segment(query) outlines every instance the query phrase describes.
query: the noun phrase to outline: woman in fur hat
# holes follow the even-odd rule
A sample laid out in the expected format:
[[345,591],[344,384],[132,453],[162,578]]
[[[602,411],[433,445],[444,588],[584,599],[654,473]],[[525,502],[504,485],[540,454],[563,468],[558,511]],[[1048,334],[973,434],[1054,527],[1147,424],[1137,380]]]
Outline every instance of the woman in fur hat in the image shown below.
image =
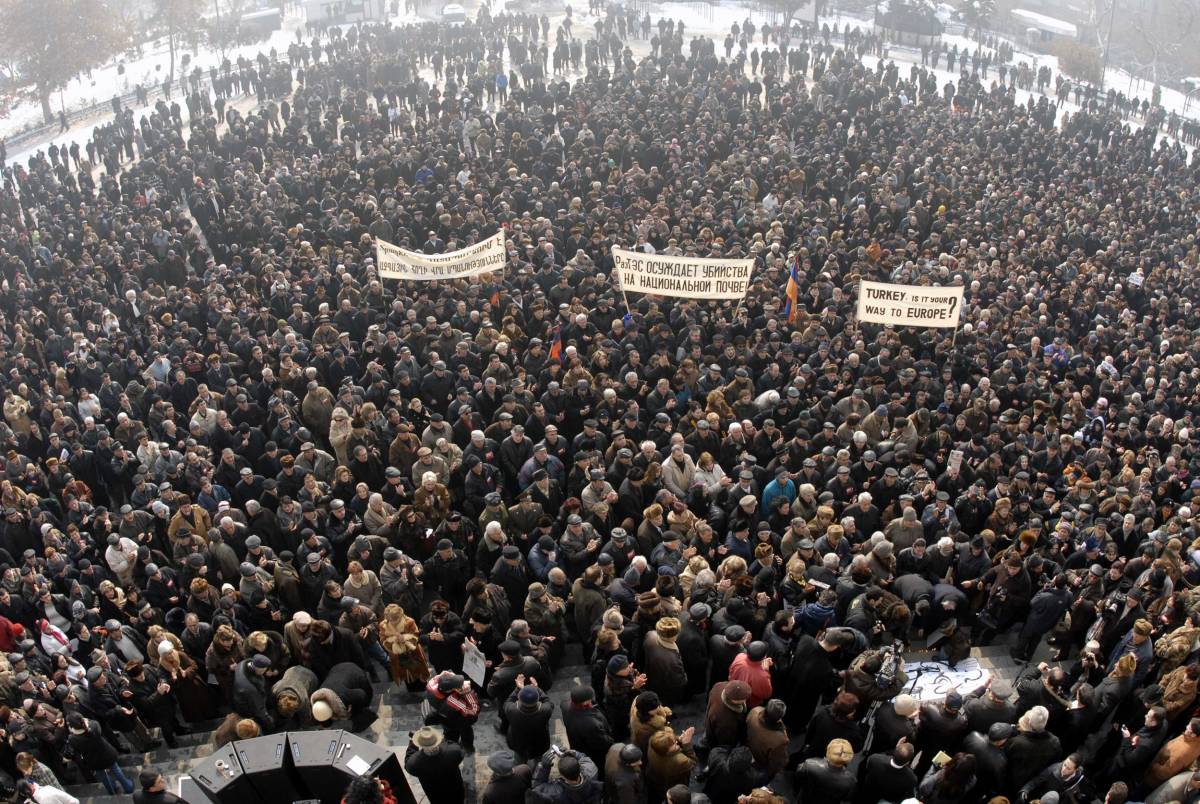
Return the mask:
[[416,622],[397,604],[390,604],[385,608],[383,618],[378,625],[379,640],[389,655],[391,679],[395,684],[404,684],[410,692],[420,692],[429,676],[429,667],[420,640],[420,632]]

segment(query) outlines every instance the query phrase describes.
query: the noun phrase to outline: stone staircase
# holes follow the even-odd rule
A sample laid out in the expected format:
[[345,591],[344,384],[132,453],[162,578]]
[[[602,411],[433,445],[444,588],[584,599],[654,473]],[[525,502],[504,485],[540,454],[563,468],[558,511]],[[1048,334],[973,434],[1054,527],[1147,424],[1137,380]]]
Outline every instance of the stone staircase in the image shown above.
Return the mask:
[[[172,782],[199,759],[209,755],[212,751],[212,730],[219,725],[220,720],[193,724],[193,733],[177,736],[178,747],[173,749],[164,746],[149,752],[122,754],[117,762],[134,782],[136,791],[138,774],[144,770],[156,770]],[[103,785],[98,783],[67,786],[67,792],[84,802],[91,804],[127,804],[131,797],[124,795],[109,795]]]
[[[408,744],[410,732],[420,728],[423,722],[422,695],[415,695],[387,683],[379,682],[374,685],[376,695],[375,706],[379,720],[359,735],[373,742],[390,747],[402,756]],[[196,761],[212,753],[211,731],[220,721],[197,724],[193,733],[179,736],[180,747],[174,749],[162,748],[143,754],[124,754],[118,762],[136,783],[137,774],[144,769],[157,770],[167,779],[171,790],[177,790],[177,781]],[[487,701],[475,729],[476,752],[468,755],[461,768],[467,789],[466,801],[475,801],[492,776],[486,764],[487,757],[496,751],[507,748],[504,737],[496,728],[498,720],[495,706]],[[570,690],[575,683],[590,683],[590,669],[583,663],[580,646],[571,643],[566,649],[564,664],[557,672],[548,695],[555,707],[551,723],[552,743],[568,746],[559,706],[569,698]],[[1010,634],[998,637],[995,643],[983,648],[973,648],[971,656],[997,677],[1013,682],[1024,666],[1008,656],[1016,635]],[[130,799],[126,796],[109,796],[101,784],[69,786],[68,791],[85,804],[123,804]],[[694,725],[699,733],[703,731],[704,702],[697,699],[674,709],[674,721],[677,731]],[[773,786],[785,798],[790,792],[790,776],[782,773]],[[410,783],[419,803],[425,800],[418,782],[410,777]],[[1048,648],[1042,647],[1034,658],[1035,662],[1048,657]],[[794,748],[798,748],[799,738],[794,737]]]

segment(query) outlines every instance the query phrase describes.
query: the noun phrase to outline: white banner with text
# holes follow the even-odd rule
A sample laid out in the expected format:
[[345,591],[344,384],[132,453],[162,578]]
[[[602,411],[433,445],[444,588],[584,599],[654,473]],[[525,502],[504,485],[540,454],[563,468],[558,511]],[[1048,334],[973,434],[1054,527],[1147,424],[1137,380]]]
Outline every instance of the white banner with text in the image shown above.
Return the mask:
[[753,259],[710,259],[649,254],[614,247],[612,251],[617,279],[623,291],[683,298],[727,300],[741,300],[748,290],[754,263]]
[[446,280],[502,271],[505,263],[505,234],[502,230],[487,239],[453,252],[429,255],[400,248],[382,240],[376,240],[378,270],[381,278],[420,281]]
[[860,284],[857,308],[857,317],[860,322],[918,327],[956,328],[959,323],[964,288],[960,286],[944,287],[897,285],[863,280]]

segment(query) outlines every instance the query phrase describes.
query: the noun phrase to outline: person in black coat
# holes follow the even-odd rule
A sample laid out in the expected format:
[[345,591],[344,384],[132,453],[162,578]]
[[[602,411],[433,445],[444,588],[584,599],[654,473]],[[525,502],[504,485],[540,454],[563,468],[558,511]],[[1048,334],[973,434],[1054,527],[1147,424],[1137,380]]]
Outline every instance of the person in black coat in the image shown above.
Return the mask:
[[267,693],[264,675],[271,666],[271,661],[266,655],[256,654],[253,658],[244,660],[238,664],[234,672],[233,693],[233,708],[236,713],[245,718],[250,718],[258,722],[264,733],[270,732],[275,724],[267,706]]
[[525,800],[526,794],[532,787],[532,768],[526,764],[518,764],[515,757],[511,751],[501,750],[488,757],[487,765],[491,773],[491,779],[480,795],[480,804],[511,804]]
[[781,696],[787,705],[786,723],[793,733],[804,730],[821,700],[828,694],[837,676],[832,661],[834,656],[842,647],[837,637],[826,632],[820,641],[804,633],[798,637],[787,679],[787,685]]
[[964,706],[963,710],[967,718],[969,729],[985,735],[994,723],[1015,723],[1018,713],[1015,704],[1011,701],[1013,690],[1011,683],[993,678],[986,686],[970,696]]
[[532,679],[518,679],[517,686],[503,706],[508,727],[506,733],[507,743],[519,760],[526,760],[540,756],[550,749],[550,734],[549,723],[553,713],[553,705]]
[[465,789],[460,768],[464,755],[463,749],[455,743],[445,741],[441,732],[428,726],[415,731],[405,753],[404,769],[419,780],[429,804],[462,804],[465,799]]
[[360,731],[378,719],[371,707],[374,693],[371,679],[364,669],[353,662],[343,662],[332,667],[321,683],[320,688],[332,691],[342,701],[354,723],[356,731]]
[[855,752],[861,751],[865,741],[865,731],[855,717],[860,701],[853,693],[843,692],[838,694],[832,703],[819,708],[812,718],[805,734],[806,745],[804,751],[804,757],[811,758],[822,756],[830,742],[836,739],[846,740]]
[[366,667],[366,658],[361,644],[356,635],[344,628],[332,626],[323,620],[315,620],[310,627],[308,638],[306,642],[309,654],[307,664],[319,678],[326,677],[334,666],[343,662],[350,662],[361,667]]
[[133,804],[183,804],[183,800],[168,791],[166,781],[162,775],[156,771],[150,770],[143,770],[139,776],[139,782],[141,789],[133,795]]
[[1147,710],[1143,727],[1134,734],[1125,726],[1121,727],[1122,741],[1112,764],[1110,774],[1101,774],[1102,778],[1117,780],[1122,779],[1140,779],[1158,752],[1166,738],[1168,731],[1168,723],[1164,709],[1158,705]]
[[1050,763],[1024,785],[1020,790],[1020,801],[1031,801],[1039,799],[1046,793],[1053,791],[1059,795],[1061,801],[1074,801],[1073,794],[1078,790],[1084,778],[1081,758],[1076,754],[1072,754],[1062,760]]
[[140,662],[129,662],[125,668],[130,680],[130,689],[133,693],[133,704],[143,722],[152,727],[156,726],[161,729],[164,742],[171,748],[177,747],[176,732],[178,728],[176,721],[176,708],[169,684],[161,670],[153,666],[147,666]]
[[802,793],[800,800],[809,803],[833,804],[850,800],[855,792],[857,779],[849,767],[854,755],[853,748],[844,740],[834,740],[827,747],[823,758],[810,758],[801,763],[796,772],[796,787]]
[[451,670],[455,672],[461,672],[463,659],[462,644],[465,638],[464,630],[460,617],[450,610],[450,606],[445,600],[437,599],[430,604],[430,611],[420,619],[420,639],[430,663],[436,671]]
[[1039,705],[1032,708],[1023,714],[1018,722],[1019,733],[1009,739],[1005,746],[1005,753],[1008,760],[1008,776],[1006,790],[1015,791],[1021,788],[1043,768],[1063,755],[1060,740],[1046,729],[1050,714],[1045,707]]
[[963,702],[961,694],[951,691],[941,704],[927,703],[921,707],[918,743],[922,755],[917,769],[918,775],[923,776],[931,764],[934,757],[940,750],[952,755],[957,752],[957,745],[969,730],[965,715],[961,712]]
[[1029,610],[1015,646],[1010,652],[1013,658],[1019,661],[1028,661],[1044,635],[1051,633],[1073,601],[1073,596],[1067,584],[1067,576],[1062,572],[1055,576],[1050,586],[1037,592],[1031,600]]
[[1006,744],[1015,732],[1015,727],[1006,722],[998,722],[990,725],[986,734],[974,730],[967,734],[962,743],[963,750],[976,758],[976,791],[985,796],[996,795],[1005,789],[1008,773],[1008,761],[1005,751]]
[[733,661],[739,653],[743,652],[748,639],[746,629],[739,625],[729,625],[719,634],[714,634],[709,641],[709,689],[718,683],[728,680],[729,669]]
[[69,731],[68,748],[70,755],[81,769],[91,773],[99,779],[110,795],[119,795],[119,789],[127,795],[133,793],[134,785],[118,764],[118,752],[104,737],[99,723],[76,713],[68,716],[67,723]]
[[600,769],[604,768],[608,750],[614,741],[610,725],[602,711],[595,707],[595,692],[590,686],[578,685],[571,690],[569,701],[564,701],[560,706],[563,721],[569,743],[571,747],[586,754]]
[[915,749],[911,743],[906,740],[894,745],[891,751],[872,754],[859,766],[858,781],[854,798],[854,804],[874,804],[878,801],[902,801],[913,796],[918,782],[916,775],[911,766],[911,762],[915,754]]
[[711,608],[705,603],[696,603],[689,608],[687,620],[683,622],[676,643],[684,663],[688,681],[686,693],[690,698],[708,690],[707,676],[709,664],[709,653],[708,649],[711,626]]
[[501,555],[490,569],[489,580],[504,589],[509,601],[522,601],[526,598],[530,581],[525,559],[516,545],[510,544],[502,548]]
[[[455,548],[451,540],[444,538],[437,542],[437,552],[422,563],[423,572],[422,577],[426,590],[447,601],[454,610],[461,610],[466,599],[466,584],[472,576],[469,562],[464,552]],[[513,598],[510,593],[509,600],[523,600],[525,594],[523,590],[519,598]]]
[[531,656],[522,655],[520,644],[514,640],[505,640],[497,646],[503,659],[499,664],[494,666],[492,675],[488,682],[486,691],[491,700],[495,702],[500,710],[502,727],[504,726],[503,713],[503,705],[516,688],[518,677],[535,678],[541,671],[541,664]]
[[870,754],[882,753],[890,753],[902,738],[914,745],[918,726],[916,718],[919,707],[918,703],[911,695],[901,694],[891,701],[882,702],[874,715],[871,744],[866,748]]
[[765,783],[765,775],[754,767],[752,751],[744,745],[731,748],[717,747],[709,753],[705,775],[704,792],[714,804],[736,804],[740,796],[749,794],[754,788]]

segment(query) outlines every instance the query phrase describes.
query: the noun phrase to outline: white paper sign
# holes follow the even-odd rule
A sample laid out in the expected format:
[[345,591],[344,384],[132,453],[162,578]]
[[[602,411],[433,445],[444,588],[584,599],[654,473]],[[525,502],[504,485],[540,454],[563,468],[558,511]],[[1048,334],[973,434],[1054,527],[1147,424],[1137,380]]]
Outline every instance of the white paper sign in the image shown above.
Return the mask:
[[955,328],[959,324],[964,288],[960,286],[946,287],[896,285],[863,280],[860,284],[858,297],[857,318],[861,322],[918,327]]
[[960,468],[963,460],[964,454],[962,450],[952,450],[949,455],[948,464],[948,468],[952,470],[956,470]]
[[357,776],[361,776],[370,770],[370,764],[360,756],[355,755],[346,762],[346,767]]
[[982,668],[975,658],[961,660],[952,670],[946,663],[934,661],[921,661],[905,663],[904,668],[908,681],[903,691],[921,702],[943,700],[947,694],[953,691],[965,696],[977,691],[986,685],[992,676],[991,671]]
[[1127,280],[1129,284],[1140,287],[1144,284],[1144,276],[1136,272],[1128,274]]
[[623,291],[681,298],[739,300],[746,296],[754,264],[753,259],[709,259],[649,254],[643,252],[614,248],[612,252],[616,277]]
[[400,248],[380,239],[376,239],[377,262],[380,277],[416,281],[430,281],[451,279],[477,275],[482,273],[502,271],[505,263],[505,234],[502,230],[487,239],[462,249],[444,254],[428,255]]
[[486,671],[486,659],[477,646],[468,642],[465,646],[463,665],[463,671],[477,687],[483,688]]

